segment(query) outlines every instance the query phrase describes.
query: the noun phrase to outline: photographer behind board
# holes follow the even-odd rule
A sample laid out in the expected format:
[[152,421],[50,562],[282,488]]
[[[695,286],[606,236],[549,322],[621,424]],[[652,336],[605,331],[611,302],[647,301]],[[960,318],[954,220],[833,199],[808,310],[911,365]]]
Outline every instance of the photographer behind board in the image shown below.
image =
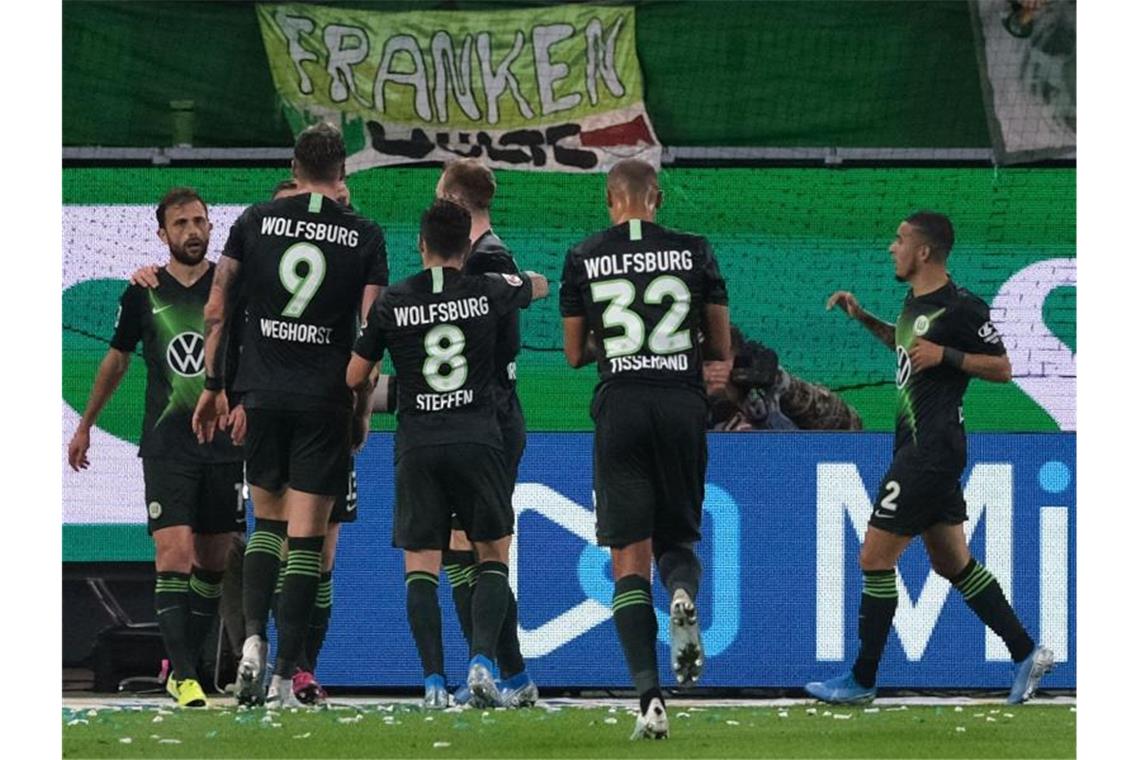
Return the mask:
[[731,354],[726,361],[705,361],[703,367],[704,378],[709,401],[708,429],[718,431],[785,430],[862,430],[862,422],[858,412],[830,389],[804,381],[780,367],[777,353],[757,341],[748,340],[737,325],[731,325]]

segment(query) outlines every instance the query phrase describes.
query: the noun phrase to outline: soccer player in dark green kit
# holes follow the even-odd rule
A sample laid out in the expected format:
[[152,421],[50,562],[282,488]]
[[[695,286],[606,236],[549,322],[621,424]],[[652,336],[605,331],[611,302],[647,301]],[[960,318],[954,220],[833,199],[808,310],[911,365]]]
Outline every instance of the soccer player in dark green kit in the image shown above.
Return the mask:
[[610,547],[614,582],[613,618],[641,704],[632,738],[666,738],[670,731],[659,682],[655,647],[657,630],[650,580],[653,563],[670,595],[671,666],[679,683],[696,682],[704,663],[696,605],[701,566],[692,546],[699,540],[707,459],[706,432],[707,401],[702,375],[703,359],[723,360],[729,355],[730,337],[727,288],[707,239],[666,228],[654,223],[663,198],[654,168],[643,160],[620,160],[607,175],[606,199],[612,226],[579,242],[566,255],[560,293],[566,359],[576,369],[597,359],[599,379],[590,411],[595,423],[594,464],[598,545]]
[[859,619],[860,651],[850,672],[827,681],[807,683],[805,690],[812,696],[829,703],[857,703],[873,701],[878,667],[897,606],[896,565],[912,538],[922,536],[933,570],[951,582],[980,620],[1004,640],[1016,668],[1007,702],[1014,704],[1030,699],[1043,675],[1053,667],[1053,652],[1034,643],[1014,612],[995,577],[970,554],[962,525],[968,517],[960,480],[967,459],[962,399],[971,376],[999,383],[1011,380],[1011,365],[986,303],[952,281],[946,268],[954,238],[952,222],[942,214],[922,210],[902,221],[890,248],[897,280],[910,286],[896,325],[887,324],[862,308],[852,293],[839,290],[828,299],[827,309],[838,306],[896,353],[899,400],[893,460],[880,486],[860,554],[863,582]]
[[156,589],[154,606],[172,668],[166,690],[183,706],[206,706],[206,698],[197,679],[196,666],[201,647],[217,609],[226,554],[237,531],[245,530],[242,455],[223,432],[207,446],[200,446],[191,431],[190,418],[204,379],[203,309],[214,277],[215,265],[206,260],[211,228],[205,203],[192,188],[173,188],[157,208],[158,236],[170,249],[170,261],[156,273],[158,286],[149,289],[133,284],[123,293],[111,346],[99,368],[83,418],[69,445],[69,464],[77,470],[89,467],[90,430],[125,374],[132,354],[141,339],[147,370],[146,408],[139,454],[143,461],[149,530],[155,542]]

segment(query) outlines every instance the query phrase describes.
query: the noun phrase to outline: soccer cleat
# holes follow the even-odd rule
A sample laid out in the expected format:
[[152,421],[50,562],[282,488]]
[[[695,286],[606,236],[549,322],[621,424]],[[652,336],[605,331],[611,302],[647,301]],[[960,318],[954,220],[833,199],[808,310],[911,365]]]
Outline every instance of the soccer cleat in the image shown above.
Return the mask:
[[848,673],[823,682],[811,682],[805,685],[804,689],[811,696],[821,701],[833,704],[853,704],[868,703],[875,699],[877,692],[876,687],[865,687],[856,682],[852,673]]
[[661,700],[655,697],[650,702],[645,712],[637,717],[634,731],[630,737],[631,740],[643,739],[664,739],[669,737],[669,727],[665,707]]
[[302,704],[311,705],[323,705],[327,699],[327,693],[317,681],[312,673],[305,670],[299,669],[292,676],[292,692]]
[[524,671],[498,684],[500,693],[502,707],[511,708],[533,707],[540,696],[536,685],[527,672]]
[[198,681],[192,678],[177,680],[172,677],[166,681],[166,690],[177,702],[180,707],[204,707],[208,706],[206,697]]
[[471,659],[468,673],[467,684],[471,692],[470,704],[475,707],[496,707],[501,706],[501,695],[494,679],[492,670],[493,666],[489,659],[481,655],[477,655]]
[[268,646],[266,641],[257,635],[247,637],[243,644],[242,651],[242,657],[238,667],[236,697],[239,705],[253,706],[264,703],[266,696],[264,689],[263,674]]
[[670,608],[671,666],[679,684],[691,684],[698,680],[703,667],[703,650],[700,629],[695,606],[688,593],[682,589],[677,589],[674,593]]
[[425,691],[423,702],[423,709],[428,710],[442,710],[447,708],[449,704],[449,696],[446,687],[446,683],[443,676],[439,674],[433,674],[424,679]]
[[265,706],[273,708],[299,708],[304,706],[293,693],[293,679],[275,675],[271,679],[265,699]]
[[471,689],[465,684],[464,684],[457,688],[453,695],[453,700],[456,705],[467,705],[471,699]]
[[1031,698],[1037,689],[1040,681],[1044,675],[1052,670],[1054,665],[1054,653],[1049,648],[1038,646],[1031,654],[1015,666],[1015,673],[1013,683],[1007,700],[1007,704],[1020,704]]

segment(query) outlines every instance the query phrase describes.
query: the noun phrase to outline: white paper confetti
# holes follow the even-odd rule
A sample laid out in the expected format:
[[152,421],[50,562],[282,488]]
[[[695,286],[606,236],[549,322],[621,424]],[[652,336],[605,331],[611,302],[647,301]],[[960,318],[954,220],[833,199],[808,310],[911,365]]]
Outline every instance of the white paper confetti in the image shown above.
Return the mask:
[[181,740],[169,738],[159,739],[159,744],[182,744]]
[[956,732],[962,733],[966,732],[966,728],[962,726],[958,726],[955,728]]
[[880,708],[872,707],[868,707],[870,708],[865,708],[863,712],[866,713],[876,713],[880,712]]
[[811,707],[806,709],[806,714],[811,715],[816,715],[817,713],[817,708]]
[[295,735],[291,738],[296,739],[306,739],[311,737],[311,732],[307,732],[299,735]]
[[152,719],[152,723],[158,723],[163,722],[164,719],[162,715],[157,715]]
[[618,722],[617,718],[611,717],[606,717],[603,722],[607,724],[615,724]]
[[727,720],[725,721],[727,725],[738,726],[741,724],[737,721],[733,720]]
[[89,709],[86,713],[88,717],[96,717],[98,712],[94,709]]
[[1003,713],[1003,717],[1009,718],[1013,718],[1014,716],[1014,714],[1010,713]]
[[833,714],[833,718],[837,720],[848,720],[853,716],[850,714]]
[[954,708],[955,713],[956,712],[963,712],[964,708],[963,707],[959,705]]
[[123,737],[119,739],[119,742],[125,744],[131,744],[134,740],[130,737]]
[[451,746],[449,742],[443,741],[438,741],[433,743],[433,748],[446,748]]

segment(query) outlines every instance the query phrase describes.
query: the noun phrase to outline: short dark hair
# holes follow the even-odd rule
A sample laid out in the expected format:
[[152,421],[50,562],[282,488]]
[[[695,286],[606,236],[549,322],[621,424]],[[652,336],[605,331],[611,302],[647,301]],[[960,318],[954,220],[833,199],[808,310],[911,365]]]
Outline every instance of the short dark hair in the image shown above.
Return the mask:
[[442,177],[443,181],[442,187],[446,195],[470,211],[488,211],[495,193],[497,185],[493,171],[477,159],[465,158],[450,163],[445,166]]
[[167,208],[171,206],[178,206],[195,201],[201,203],[208,216],[208,207],[196,190],[190,187],[174,187],[167,191],[161,200],[156,210],[156,217],[160,228],[165,228],[165,213]]
[[631,196],[659,188],[657,172],[653,165],[644,160],[633,158],[627,158],[619,161],[612,167],[607,175],[607,189],[612,192],[623,193]]
[[930,247],[935,261],[946,262],[955,241],[953,225],[946,215],[936,212],[923,210],[913,213],[904,220],[918,230]]
[[295,171],[305,178],[316,182],[334,182],[344,177],[345,171],[346,149],[343,138],[339,130],[331,124],[321,122],[305,129],[297,138],[294,149]]
[[469,212],[457,203],[439,198],[421,215],[420,235],[428,252],[447,260],[462,258],[468,250],[471,225],[471,218]]
[[294,190],[299,186],[294,178],[289,178],[279,182],[274,188],[270,199],[276,198],[281,193],[288,190]]

